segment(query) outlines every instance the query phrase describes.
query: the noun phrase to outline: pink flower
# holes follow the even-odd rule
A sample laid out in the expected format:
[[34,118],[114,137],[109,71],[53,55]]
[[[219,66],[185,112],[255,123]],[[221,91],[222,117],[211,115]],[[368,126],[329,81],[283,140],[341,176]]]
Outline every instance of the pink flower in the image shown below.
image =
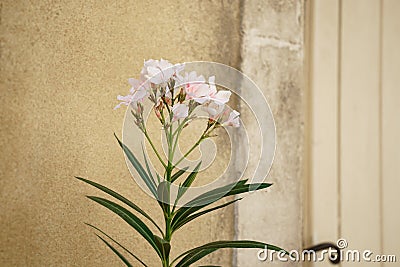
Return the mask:
[[118,94],[117,99],[122,102],[113,108],[117,109],[121,107],[121,105],[125,105],[127,106],[131,104],[132,104],[133,108],[137,102],[142,102],[144,98],[148,96],[149,92],[147,84],[142,82],[142,81],[131,78],[127,81],[133,86],[130,90],[130,94],[123,96],[119,95]]
[[196,84],[188,84],[185,86],[186,98],[188,100],[192,100],[192,99],[198,103],[202,104],[206,102],[210,93],[210,89],[208,84],[202,83],[204,84],[198,83]]
[[235,110],[233,110],[229,115],[228,119],[224,122],[222,124],[223,126],[227,126],[238,127],[240,126],[240,122],[239,117],[240,113]]
[[141,72],[141,79],[145,80],[149,79],[151,83],[156,84],[156,85],[166,83],[172,77],[176,75],[183,70],[184,66],[183,64],[179,64],[173,65],[168,61],[163,59],[157,60],[150,59],[144,62],[144,66]]
[[188,106],[184,104],[176,103],[172,108],[173,117],[172,121],[176,121],[180,119],[185,118],[188,116],[189,107]]
[[132,102],[142,102],[145,97],[148,96],[149,92],[146,88],[143,87],[139,87],[138,89],[133,92],[132,97]]
[[211,76],[210,78],[209,76],[210,94],[207,98],[207,100],[210,100],[215,102],[220,105],[226,104],[229,100],[231,95],[231,92],[226,90],[223,90],[217,91],[215,84],[215,76]]
[[178,74],[175,79],[176,81],[176,86],[184,86],[187,84],[201,83],[205,83],[205,79],[204,76],[200,75],[201,76],[197,76],[197,72],[193,71],[188,73],[186,71],[185,76],[182,76]]
[[218,120],[217,119],[222,112],[224,111],[225,105],[218,105],[217,103],[213,102],[207,102],[209,103],[205,103],[202,107],[203,110],[208,113],[210,119],[214,120]]
[[220,105],[226,104],[229,100],[231,95],[231,92],[226,90],[221,90],[214,94],[212,94],[207,98],[210,100],[215,102]]
[[177,82],[177,86],[183,86],[185,90],[187,100],[193,100],[200,104],[203,104],[209,100],[211,96],[217,93],[216,87],[213,83],[215,77],[213,76],[209,78],[209,84],[206,83],[205,78],[201,75],[197,77],[197,72],[193,71],[189,73],[185,73],[185,77],[178,76]]
[[197,103],[202,104],[206,103],[208,101],[213,101],[220,105],[222,105],[228,102],[231,95],[230,91],[223,90],[217,91],[215,84],[215,76],[209,77],[209,81],[207,85],[203,76],[197,76],[195,71],[185,75],[184,81],[185,83],[185,90],[187,95],[186,99],[194,99]]
[[141,86],[144,85],[144,80],[140,80],[132,78],[129,78],[128,81],[128,83],[132,86],[130,90],[131,93],[135,92],[133,91],[135,90]]
[[210,90],[211,94],[215,94],[217,91],[215,83],[215,76],[211,76],[210,78],[209,76],[209,82]]
[[122,96],[123,95],[118,95],[117,98],[120,102],[121,101],[119,104],[114,107],[114,111],[115,110],[119,108],[123,105],[124,105],[128,106],[131,103],[132,95]]

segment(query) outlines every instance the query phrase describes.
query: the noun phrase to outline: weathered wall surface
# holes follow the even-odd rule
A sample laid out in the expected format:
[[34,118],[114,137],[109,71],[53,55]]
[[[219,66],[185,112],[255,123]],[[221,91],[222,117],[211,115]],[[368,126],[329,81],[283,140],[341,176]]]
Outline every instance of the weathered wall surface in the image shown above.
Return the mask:
[[[1,74],[0,187],[0,209],[2,214],[0,220],[0,266],[120,266],[120,262],[95,236],[82,222],[94,223],[138,253],[151,266],[156,266],[153,253],[138,235],[129,230],[124,223],[104,209],[86,200],[83,195],[100,193],[73,179],[74,175],[86,176],[121,192],[160,220],[158,209],[150,200],[132,181],[122,154],[113,137],[113,132],[121,133],[123,111],[114,112],[115,96],[129,91],[127,79],[139,72],[144,59],[161,57],[177,62],[196,60],[207,60],[221,62],[235,67],[239,65],[240,28],[239,1],[72,1],[1,1]],[[186,248],[213,240],[233,238],[233,209],[227,209],[224,213],[218,212],[187,227],[178,238],[176,253]],[[224,266],[230,266],[231,252],[225,251],[213,256],[207,261]]]
[[[400,255],[400,216],[398,211],[400,178],[400,126],[399,122],[400,106],[399,74],[400,64],[400,54],[397,47],[400,41],[400,1],[394,0],[352,1],[330,0],[313,0],[312,15],[311,70],[312,96],[311,100],[312,118],[312,136],[310,177],[311,181],[311,200],[310,204],[312,226],[310,235],[314,244],[323,240],[333,240],[344,239],[348,249],[362,251],[367,250],[372,251],[374,255]],[[387,259],[387,263],[371,262],[368,266],[391,266],[395,265]],[[341,266],[367,266],[362,262],[343,262]],[[318,263],[313,266],[328,266],[330,263]]]
[[[275,158],[268,181],[274,184],[271,188],[266,191],[255,193],[243,199],[237,206],[237,236],[241,239],[254,239],[274,244],[286,249],[300,249],[302,245],[302,183],[304,159],[302,156],[305,148],[303,131],[305,119],[304,112],[304,44],[303,40],[304,32],[304,1],[298,0],[274,1],[256,1],[244,1],[243,26],[242,71],[250,76],[260,88],[268,100],[275,118],[277,141]],[[257,250],[239,250],[237,254],[237,266],[264,266],[268,265],[289,266],[300,266],[300,263],[283,263],[276,260],[272,262],[260,262],[257,258]],[[250,140],[257,138],[255,131],[249,131]],[[267,110],[254,110],[257,114],[261,114]],[[251,116],[247,113],[243,113],[243,117]]]

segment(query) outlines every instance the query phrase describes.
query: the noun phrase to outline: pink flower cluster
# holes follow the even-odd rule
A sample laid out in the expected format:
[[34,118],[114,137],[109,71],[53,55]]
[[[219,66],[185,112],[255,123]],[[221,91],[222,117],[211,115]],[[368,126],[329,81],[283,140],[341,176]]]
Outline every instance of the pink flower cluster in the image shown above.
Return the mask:
[[232,92],[225,90],[217,90],[214,76],[209,77],[207,82],[203,75],[199,75],[194,71],[188,73],[180,74],[184,69],[184,64],[172,64],[166,60],[156,60],[150,59],[144,63],[139,79],[128,79],[131,86],[129,95],[123,96],[120,95],[116,98],[121,101],[115,108],[116,109],[124,105],[129,106],[130,104],[136,113],[135,118],[140,121],[140,115],[143,110],[142,102],[147,98],[151,100],[154,104],[154,110],[156,115],[164,125],[169,122],[171,123],[183,119],[189,120],[191,115],[195,108],[199,106],[208,114],[210,121],[223,126],[228,126],[239,127],[239,112],[230,110],[226,105],[230,98]]

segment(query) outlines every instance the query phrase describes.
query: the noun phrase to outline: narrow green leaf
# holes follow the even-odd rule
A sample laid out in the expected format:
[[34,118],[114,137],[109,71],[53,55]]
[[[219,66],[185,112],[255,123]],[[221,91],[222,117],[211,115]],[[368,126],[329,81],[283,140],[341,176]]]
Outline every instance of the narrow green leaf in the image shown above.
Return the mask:
[[161,229],[153,219],[145,212],[139,207],[118,193],[102,185],[92,181],[79,177],[75,177],[75,178],[93,186],[110,195],[124,203],[133,209],[138,212],[146,218],[151,222],[152,222],[155,227],[161,232],[159,233],[163,233]]
[[91,225],[92,224],[85,223],[85,224],[94,229],[98,231],[104,235],[111,240],[128,253],[143,265],[143,266],[148,267],[146,264],[130,251],[118,242],[103,231],[95,226]]
[[187,267],[191,265],[193,263],[214,252],[218,249],[214,248],[212,249],[206,249],[198,251],[189,255],[179,262],[175,267]]
[[182,260],[175,267],[185,267],[190,265],[199,260],[205,256],[219,249],[226,248],[257,248],[262,249],[266,248],[270,250],[281,251],[286,251],[276,246],[261,242],[248,240],[238,240],[236,241],[219,241],[213,242],[194,248],[183,253],[179,256],[172,262],[174,262],[182,257]]
[[200,169],[201,162],[199,162],[194,169],[193,172],[191,172],[179,188],[178,191],[177,200],[179,200],[184,194],[188,189],[194,181],[198,173],[199,167]]
[[201,164],[201,161],[195,168],[193,172],[191,172],[185,180],[183,184],[180,183],[178,187],[178,190],[177,195],[175,199],[173,207],[173,211],[175,211],[176,206],[179,200],[186,192],[193,182],[196,176],[197,176],[198,170]]
[[176,206],[179,200],[179,197],[181,196],[179,196],[181,188],[181,182],[178,186],[178,192],[177,196],[174,201],[172,213],[174,213]]
[[158,183],[158,185],[161,181],[160,177],[158,173],[156,173]]
[[172,183],[185,173],[188,169],[190,167],[185,167],[185,168],[178,170],[175,174],[171,176],[171,183]]
[[175,231],[184,225],[197,218],[210,212],[223,208],[236,202],[242,199],[243,198],[239,198],[217,206],[200,212],[193,214],[189,216],[183,220],[179,221],[180,222],[175,225],[172,225],[171,227],[173,232]]
[[[242,181],[241,181],[217,188],[203,194],[202,194],[185,204],[183,207],[179,208],[172,220],[172,225],[176,225],[181,220],[183,220],[192,213],[193,213],[205,206],[203,205],[197,205],[196,207],[196,200],[200,200],[206,197],[211,197],[215,198],[214,202],[215,202],[220,199],[225,195],[231,190],[234,188],[246,183],[245,182],[248,180],[244,180]],[[209,204],[214,203],[211,200]]]
[[128,147],[121,142],[115,134],[114,134],[119,144],[123,150],[128,159],[131,163],[147,186],[154,196],[156,196],[156,188],[154,182],[148,175],[140,163]]
[[204,194],[203,194],[184,205],[187,206],[191,206],[206,205],[214,202],[218,200],[223,197],[231,196],[232,195],[236,195],[253,191],[264,189],[272,185],[273,184],[266,183],[246,184],[242,183],[238,184],[228,191],[221,191],[213,190]]
[[168,182],[166,181],[164,181],[160,183],[157,189],[157,199],[159,203],[159,204],[163,210],[164,214],[168,214],[169,209],[170,205],[169,204],[170,196],[168,188]]
[[259,184],[245,184],[246,181],[240,181],[234,184],[232,189],[232,184],[230,185],[221,187],[210,191],[201,195],[190,201],[183,207],[179,208],[174,217],[172,221],[172,225],[176,225],[182,220],[186,219],[189,215],[215,202],[223,197],[225,197],[262,189],[269,187],[272,184],[265,184],[267,183]]
[[123,255],[110,244],[104,239],[100,236],[96,234],[98,238],[100,238],[114,253],[124,262],[126,266],[131,267],[133,267],[132,263],[131,265],[130,263]]
[[155,240],[157,245],[162,253],[163,257],[164,260],[168,258],[169,256],[170,251],[171,247],[169,242],[160,237],[155,235]]
[[141,236],[145,238],[154,249],[161,258],[161,253],[155,243],[154,235],[151,231],[139,218],[123,207],[113,202],[106,199],[93,196],[86,196],[90,199],[96,202],[110,210],[116,214],[124,220],[136,230]]
[[149,175],[154,186],[156,186],[154,177],[153,176],[148,162],[144,149],[142,144],[143,159],[144,158],[145,163],[148,175]]
[[241,186],[245,185],[248,180],[247,179],[245,180],[241,180],[237,182],[226,185],[212,190],[204,193],[198,196],[184,205],[185,206],[189,207],[197,205],[204,204],[203,202],[207,202],[211,203],[215,202],[223,197],[227,194],[232,190],[236,188],[240,188]]

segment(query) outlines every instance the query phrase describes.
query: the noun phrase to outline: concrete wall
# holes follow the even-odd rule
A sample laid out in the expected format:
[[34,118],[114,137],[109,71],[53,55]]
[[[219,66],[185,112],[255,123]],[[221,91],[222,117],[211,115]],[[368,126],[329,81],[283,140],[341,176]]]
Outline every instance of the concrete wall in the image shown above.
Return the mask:
[[[144,59],[161,57],[177,62],[196,60],[207,60],[221,62],[235,67],[239,67],[240,41],[240,1],[173,1],[1,1],[1,70],[0,191],[0,207],[2,214],[0,218],[0,266],[120,266],[120,262],[95,236],[82,222],[94,223],[125,244],[139,255],[151,266],[158,266],[153,259],[154,255],[140,237],[107,211],[84,198],[84,194],[99,194],[95,191],[72,178],[76,175],[87,177],[109,186],[123,193],[151,214],[161,219],[159,211],[154,204],[149,204],[149,198],[132,181],[122,154],[113,137],[113,132],[120,133],[122,127],[123,111],[113,112],[117,94],[128,92],[127,78],[135,75],[139,72]],[[184,233],[179,235],[175,254],[185,249],[214,239],[233,239],[233,208],[221,213],[216,213],[185,228]],[[225,266],[231,265],[232,252],[224,251],[216,254],[207,260]]]
[[[288,250],[295,249],[302,251],[302,228],[303,224],[302,215],[302,201],[304,166],[306,161],[304,157],[305,151],[304,126],[306,121],[305,110],[305,86],[304,73],[305,69],[304,54],[304,22],[305,10],[304,1],[297,0],[279,1],[261,1],[244,1],[243,27],[244,33],[242,48],[242,71],[250,76],[264,93],[271,107],[276,122],[276,152],[274,161],[268,181],[274,184],[271,188],[266,191],[253,194],[239,202],[237,209],[237,238],[242,239],[254,239],[274,244]],[[238,250],[237,257],[237,266],[300,266],[300,263],[270,262],[260,262],[257,258],[257,251]],[[257,139],[256,132],[249,131],[250,140]],[[254,112],[261,114],[266,111],[261,109]],[[242,116],[250,116],[245,112]]]

